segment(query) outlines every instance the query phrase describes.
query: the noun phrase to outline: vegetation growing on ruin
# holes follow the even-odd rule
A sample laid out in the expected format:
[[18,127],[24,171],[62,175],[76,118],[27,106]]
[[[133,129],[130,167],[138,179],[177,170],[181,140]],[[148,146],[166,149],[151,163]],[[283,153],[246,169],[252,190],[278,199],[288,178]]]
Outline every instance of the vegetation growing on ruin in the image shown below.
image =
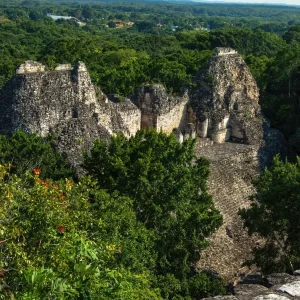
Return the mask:
[[[192,139],[180,145],[174,135],[168,136],[162,133],[139,131],[136,136],[128,140],[123,136],[113,137],[109,146],[105,142],[97,141],[89,154],[85,155],[85,168],[92,177],[82,177],[79,182],[66,178],[56,181],[49,174],[52,166],[60,166],[61,157],[55,155],[48,142],[40,140],[35,136],[19,132],[12,138],[5,140],[6,149],[21,148],[32,149],[32,157],[25,151],[23,161],[17,156],[13,166],[8,157],[6,164],[4,155],[0,167],[0,298],[5,299],[10,296],[25,299],[45,299],[49,298],[68,299],[167,299],[196,299],[202,297],[221,294],[225,292],[222,280],[213,273],[195,271],[194,266],[202,250],[208,246],[207,238],[222,224],[222,217],[214,207],[211,196],[207,192],[206,182],[208,174],[208,162],[204,159],[196,159]],[[28,167],[32,168],[32,159],[36,159],[41,167],[25,170],[24,163],[28,160]],[[44,159],[45,154],[51,158],[52,163],[49,167]],[[63,164],[59,173],[69,175]]]
[[192,294],[200,296],[201,292],[195,290],[196,278],[204,275],[191,276],[191,268],[198,259],[201,252],[208,244],[205,238],[214,232],[222,223],[222,217],[215,209],[211,197],[207,191],[206,181],[208,176],[208,162],[203,158],[196,158],[194,150],[195,140],[186,140],[182,145],[177,142],[175,135],[167,135],[153,131],[139,131],[136,136],[129,139],[123,136],[112,137],[109,145],[102,141],[97,141],[94,146],[86,156],[84,165],[89,174],[98,181],[99,186],[112,193],[117,190],[121,195],[131,197],[135,208],[137,219],[156,235],[154,247],[157,253],[156,262],[154,268],[157,275],[158,284],[162,289],[164,297],[172,298],[180,294],[185,300]]

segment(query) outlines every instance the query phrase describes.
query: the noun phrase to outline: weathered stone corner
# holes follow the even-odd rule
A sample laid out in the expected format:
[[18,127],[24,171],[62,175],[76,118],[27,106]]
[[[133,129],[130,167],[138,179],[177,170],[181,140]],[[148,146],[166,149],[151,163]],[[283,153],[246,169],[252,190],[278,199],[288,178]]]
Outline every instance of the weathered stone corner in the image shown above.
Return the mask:
[[24,63],[17,67],[15,73],[18,74],[34,73],[39,72],[44,72],[45,70],[45,65],[42,64],[35,61],[25,61]]

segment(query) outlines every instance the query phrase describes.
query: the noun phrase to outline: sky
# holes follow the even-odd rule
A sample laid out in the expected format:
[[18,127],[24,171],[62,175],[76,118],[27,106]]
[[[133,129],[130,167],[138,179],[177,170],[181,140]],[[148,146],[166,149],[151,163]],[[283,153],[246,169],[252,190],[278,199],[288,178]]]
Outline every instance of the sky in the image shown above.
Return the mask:
[[299,5],[300,7],[300,0],[214,0],[200,0],[202,1],[193,0],[196,2],[218,2],[237,3],[256,3],[265,4],[263,3],[272,4],[282,4],[295,5]]

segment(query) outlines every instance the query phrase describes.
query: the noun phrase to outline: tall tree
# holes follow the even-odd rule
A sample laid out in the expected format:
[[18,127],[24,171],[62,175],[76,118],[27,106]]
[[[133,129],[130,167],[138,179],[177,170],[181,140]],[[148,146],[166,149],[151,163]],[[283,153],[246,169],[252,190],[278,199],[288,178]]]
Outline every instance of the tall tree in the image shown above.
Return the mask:
[[254,262],[260,266],[265,273],[285,271],[291,272],[296,268],[300,268],[300,222],[299,218],[300,210],[300,158],[297,159],[297,163],[293,164],[288,162],[282,162],[278,156],[274,158],[272,167],[264,171],[254,182],[257,192],[252,198],[252,203],[250,208],[241,210],[240,214],[244,220],[250,234],[257,233],[266,239],[266,243],[263,247],[254,249]]
[[[155,246],[158,255],[156,267],[156,273],[160,276],[159,282],[163,287],[164,295],[171,298],[177,294],[187,297],[191,295],[192,285],[197,286],[195,278],[191,278],[190,267],[199,259],[199,254],[208,244],[206,238],[214,232],[222,223],[222,217],[213,204],[212,198],[207,191],[206,181],[209,173],[208,161],[203,158],[196,158],[194,150],[194,140],[187,140],[182,144],[178,143],[174,135],[167,135],[153,131],[139,131],[136,136],[129,139],[123,136],[112,137],[109,144],[102,141],[97,141],[89,154],[85,154],[84,166],[89,174],[98,180],[99,185],[111,192],[116,191],[133,199],[137,218],[149,229],[153,231],[156,237]],[[199,295],[204,292],[203,287],[199,282],[203,281],[203,274],[198,276],[198,286],[197,290]],[[214,290],[221,291],[220,286]],[[181,285],[179,292],[176,286]]]

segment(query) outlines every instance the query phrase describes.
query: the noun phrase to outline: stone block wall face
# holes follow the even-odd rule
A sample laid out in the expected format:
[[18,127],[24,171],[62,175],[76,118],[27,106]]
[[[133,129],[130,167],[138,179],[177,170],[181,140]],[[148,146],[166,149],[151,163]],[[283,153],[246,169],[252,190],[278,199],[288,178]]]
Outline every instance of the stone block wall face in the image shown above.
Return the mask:
[[168,134],[172,133],[173,129],[176,128],[183,130],[185,125],[187,121],[186,119],[187,109],[187,98],[186,101],[183,101],[179,103],[168,112],[157,116],[157,124],[156,126],[157,130],[161,130],[166,133]]
[[197,129],[199,137],[204,138],[206,138],[208,133],[208,119],[206,119],[202,122],[198,122],[198,127]]
[[141,112],[134,104],[127,100],[123,103],[116,103],[109,101],[105,103],[100,103],[99,106],[101,108],[96,111],[98,122],[102,126],[111,134],[118,133],[122,133],[127,136],[134,136],[140,128],[141,118]]
[[11,129],[17,128],[21,128],[27,131],[35,132],[43,136],[49,132],[49,128],[54,127],[60,120],[72,118],[72,108],[75,104],[76,98],[71,80],[71,76],[69,72],[62,72],[58,74],[50,72],[44,73],[36,73],[15,75],[12,83],[15,88],[9,98],[10,101],[6,102],[11,121],[13,125]]
[[120,117],[122,118],[124,126],[128,129],[128,136],[135,136],[136,133],[139,129],[140,131],[141,121],[141,112],[136,107],[135,109],[125,110],[120,111]]
[[[79,167],[81,154],[78,147],[88,148],[96,138],[107,138],[110,134],[123,133],[128,136],[134,135],[140,128],[141,113],[139,109],[129,101],[122,103],[105,103],[106,98],[101,91],[99,100],[96,96],[96,91],[84,64],[79,62],[71,71],[69,65],[58,66],[59,70],[46,72],[41,64],[34,62],[27,62],[20,66],[14,76],[0,92],[0,134],[10,134],[19,129],[29,132],[34,132],[42,136],[55,132],[58,136],[60,143],[57,147],[58,150],[67,152],[72,164]],[[81,145],[76,142],[82,140]]]
[[76,83],[74,87],[78,100],[78,102],[82,102],[87,104],[96,103],[96,94],[94,86],[91,81],[90,76],[86,69],[85,65],[82,63],[78,63],[75,67],[72,76],[72,80]]
[[45,67],[43,64],[33,61],[26,61],[26,62],[20,65],[16,70],[16,74],[23,74],[30,73],[43,72],[45,71]]
[[227,142],[230,138],[230,129],[221,129],[219,130],[215,133],[211,134],[211,138],[214,143],[219,143],[217,144],[224,143],[226,140]]
[[72,68],[71,64],[60,64],[56,66],[55,71],[60,71],[73,70],[73,66]]
[[169,134],[173,132],[174,128],[179,128],[179,130],[183,131],[188,121],[187,110],[187,106],[189,99],[187,92],[181,97],[176,97],[168,94],[165,88],[160,84],[152,84],[154,85],[147,84],[147,85],[140,87],[132,97],[132,100],[141,111],[141,129],[145,129],[154,128],[159,131],[161,130],[166,133]]

